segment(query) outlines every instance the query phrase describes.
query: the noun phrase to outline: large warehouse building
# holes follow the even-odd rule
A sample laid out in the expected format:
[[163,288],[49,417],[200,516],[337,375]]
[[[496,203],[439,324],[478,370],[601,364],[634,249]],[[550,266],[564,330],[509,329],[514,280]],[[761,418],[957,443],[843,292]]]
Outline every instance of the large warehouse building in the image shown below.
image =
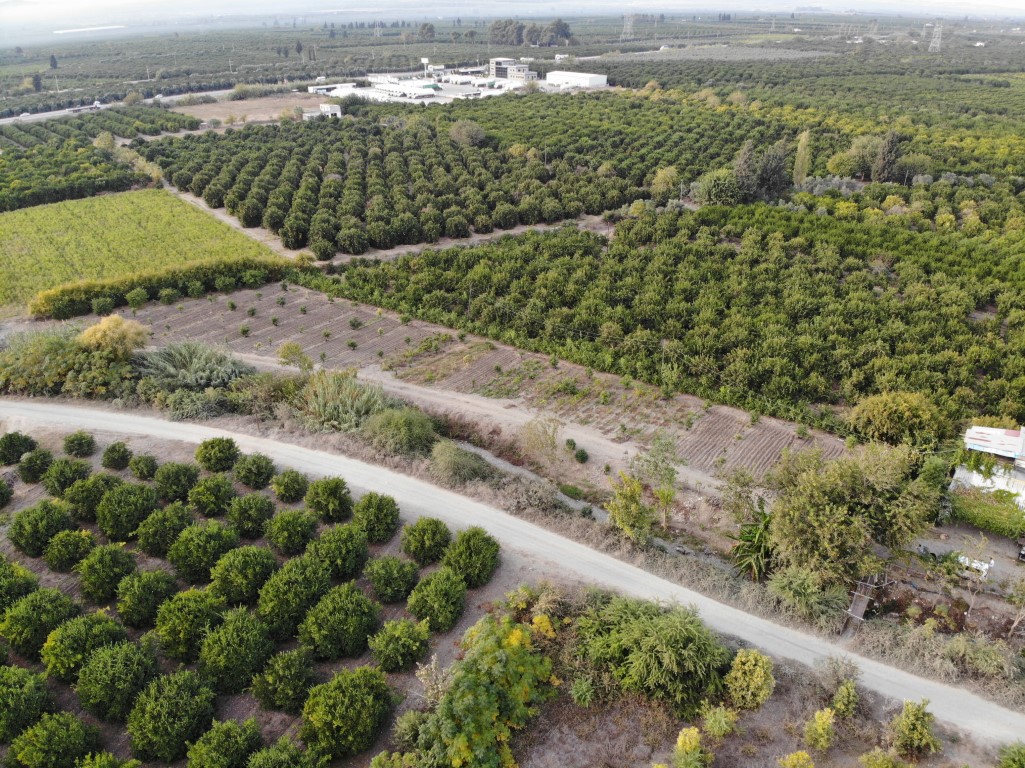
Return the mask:
[[561,71],[552,71],[547,74],[546,83],[550,85],[562,88],[603,88],[608,86],[607,75],[577,72]]

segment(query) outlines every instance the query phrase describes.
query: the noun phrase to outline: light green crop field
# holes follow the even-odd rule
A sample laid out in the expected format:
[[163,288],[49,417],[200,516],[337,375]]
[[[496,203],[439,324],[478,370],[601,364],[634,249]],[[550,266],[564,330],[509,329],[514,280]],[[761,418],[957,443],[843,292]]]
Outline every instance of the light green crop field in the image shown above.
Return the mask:
[[271,256],[270,250],[198,209],[161,190],[142,190],[33,207],[0,214],[0,307],[22,305],[39,291],[77,280],[110,278],[202,260],[250,255]]

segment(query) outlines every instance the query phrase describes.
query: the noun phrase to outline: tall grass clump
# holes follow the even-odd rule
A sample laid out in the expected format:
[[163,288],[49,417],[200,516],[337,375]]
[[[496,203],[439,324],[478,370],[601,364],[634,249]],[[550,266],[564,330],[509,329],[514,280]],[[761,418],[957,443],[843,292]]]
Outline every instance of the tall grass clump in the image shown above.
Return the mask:
[[296,415],[310,430],[350,432],[361,428],[368,418],[388,407],[389,402],[380,386],[365,384],[357,381],[354,372],[321,371],[311,375],[303,389],[299,392],[294,404]]
[[236,379],[254,373],[256,369],[239,361],[226,352],[199,342],[189,341],[170,345],[142,356],[137,365],[141,377],[152,381],[157,388],[164,392],[174,392],[179,390],[202,391],[208,388],[223,388]]

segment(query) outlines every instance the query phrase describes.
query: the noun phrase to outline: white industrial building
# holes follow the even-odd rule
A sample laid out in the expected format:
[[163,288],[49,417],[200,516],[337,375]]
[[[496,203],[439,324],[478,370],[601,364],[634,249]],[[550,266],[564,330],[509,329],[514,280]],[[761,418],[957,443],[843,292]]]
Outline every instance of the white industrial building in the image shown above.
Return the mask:
[[565,71],[552,71],[546,75],[546,84],[561,88],[604,88],[608,86],[607,75]]
[[339,83],[331,84],[322,83],[308,87],[308,92],[312,94],[327,95],[336,90],[343,90],[355,88],[356,84],[354,83]]
[[310,111],[303,113],[303,120],[307,121],[319,118],[319,117],[338,118],[342,118],[342,106],[334,104],[319,104],[319,111],[315,112]]

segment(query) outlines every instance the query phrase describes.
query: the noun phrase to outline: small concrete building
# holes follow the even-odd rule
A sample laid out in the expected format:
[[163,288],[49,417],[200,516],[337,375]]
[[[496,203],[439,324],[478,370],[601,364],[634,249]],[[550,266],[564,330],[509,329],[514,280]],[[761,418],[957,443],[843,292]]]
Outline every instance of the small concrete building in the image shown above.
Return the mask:
[[608,86],[607,76],[602,74],[562,71],[552,71],[547,74],[546,83],[553,86],[563,88],[585,88],[589,89],[604,88]]
[[525,81],[531,81],[539,79],[537,73],[529,69],[529,64],[518,62],[514,59],[508,58],[492,58],[489,63],[488,74],[492,77],[502,79]]

